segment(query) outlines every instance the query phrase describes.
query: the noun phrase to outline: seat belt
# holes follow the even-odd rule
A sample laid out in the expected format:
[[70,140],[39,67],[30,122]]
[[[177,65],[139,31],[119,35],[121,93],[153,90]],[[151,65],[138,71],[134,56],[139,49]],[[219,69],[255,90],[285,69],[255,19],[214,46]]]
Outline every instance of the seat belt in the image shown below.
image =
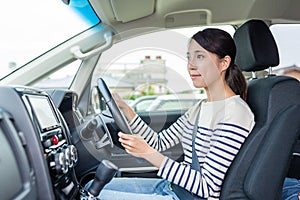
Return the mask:
[[[196,153],[195,146],[195,141],[198,128],[199,119],[200,115],[201,107],[203,101],[206,101],[206,99],[204,99],[200,101],[200,107],[195,120],[192,136],[192,161],[191,168],[201,173],[201,168],[199,162],[198,157]],[[205,198],[202,198],[188,191],[182,187],[179,186],[175,184],[171,184],[172,186],[172,188],[176,195],[182,200],[205,200]]]

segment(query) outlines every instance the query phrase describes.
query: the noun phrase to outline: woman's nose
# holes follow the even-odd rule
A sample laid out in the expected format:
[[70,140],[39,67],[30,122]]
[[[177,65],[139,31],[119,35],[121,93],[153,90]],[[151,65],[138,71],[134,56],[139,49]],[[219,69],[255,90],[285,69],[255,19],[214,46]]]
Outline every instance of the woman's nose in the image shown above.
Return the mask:
[[193,70],[193,69],[197,69],[197,66],[190,61],[188,61],[188,69]]

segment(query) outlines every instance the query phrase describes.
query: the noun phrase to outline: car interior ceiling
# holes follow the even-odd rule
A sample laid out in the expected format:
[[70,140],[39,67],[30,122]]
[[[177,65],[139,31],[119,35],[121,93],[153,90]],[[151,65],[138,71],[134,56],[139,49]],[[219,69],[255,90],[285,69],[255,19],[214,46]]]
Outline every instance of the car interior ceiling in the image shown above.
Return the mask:
[[[141,31],[146,31],[141,27],[166,28],[171,28],[226,23],[239,25],[250,19],[260,18],[265,20],[268,24],[277,23],[282,23],[296,21],[300,20],[297,9],[300,5],[299,1],[290,1],[280,0],[273,4],[271,0],[265,0],[249,1],[245,0],[236,2],[229,2],[234,4],[232,8],[228,2],[207,3],[204,1],[196,1],[190,0],[186,1],[176,0],[151,0],[142,2],[137,0],[124,1],[116,0],[107,1],[95,0],[91,0],[90,2],[105,24],[113,26],[116,32],[120,35],[122,39],[126,39],[126,31],[135,30],[137,35]],[[184,12],[180,12],[180,7],[184,8]],[[132,10],[138,10],[139,12],[133,13]],[[272,9],[268,8],[268,5],[272,5]],[[267,8],[263,8],[265,5]]]

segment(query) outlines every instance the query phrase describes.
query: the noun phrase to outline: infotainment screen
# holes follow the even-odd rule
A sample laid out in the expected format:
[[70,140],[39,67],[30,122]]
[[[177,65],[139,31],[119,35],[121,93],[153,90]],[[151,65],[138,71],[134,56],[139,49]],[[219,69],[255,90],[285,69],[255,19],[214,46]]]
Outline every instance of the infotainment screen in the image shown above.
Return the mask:
[[59,123],[48,98],[49,97],[43,96],[31,95],[27,95],[28,99],[35,114],[38,122],[42,130],[48,130],[57,126],[58,126]]

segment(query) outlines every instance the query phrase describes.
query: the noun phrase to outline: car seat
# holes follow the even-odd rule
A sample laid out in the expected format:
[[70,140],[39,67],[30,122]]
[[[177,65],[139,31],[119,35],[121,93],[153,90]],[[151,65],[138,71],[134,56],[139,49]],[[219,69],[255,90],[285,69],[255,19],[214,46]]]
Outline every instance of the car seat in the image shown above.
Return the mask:
[[[296,79],[285,76],[277,76],[270,74],[266,77],[260,78],[254,78],[248,82],[248,90],[247,101],[255,116],[255,126],[243,145],[227,172],[222,186],[220,199],[245,199],[260,200],[264,199],[273,200],[281,198],[283,181],[287,175],[292,156],[293,149],[299,136],[300,126],[300,83]],[[268,26],[264,21],[254,19],[245,23],[237,29],[233,36],[237,47],[237,52],[236,63],[244,72],[255,72],[267,69],[279,65],[279,56],[277,46],[273,36]]]

